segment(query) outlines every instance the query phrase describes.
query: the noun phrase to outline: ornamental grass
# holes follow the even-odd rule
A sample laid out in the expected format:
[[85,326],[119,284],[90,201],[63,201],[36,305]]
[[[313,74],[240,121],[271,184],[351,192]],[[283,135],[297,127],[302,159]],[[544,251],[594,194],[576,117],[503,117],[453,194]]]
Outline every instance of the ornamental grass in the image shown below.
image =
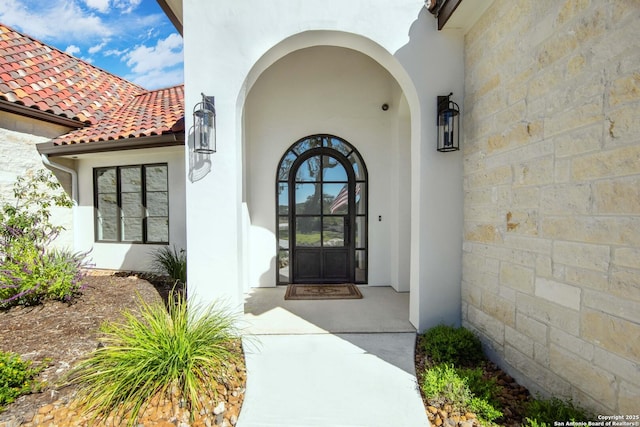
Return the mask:
[[110,416],[126,418],[128,425],[133,425],[141,412],[155,395],[170,392],[172,388],[178,388],[184,405],[190,410],[191,414],[200,409],[198,396],[202,393],[215,393],[216,384],[224,382],[231,367],[242,357],[238,346],[233,346],[239,338],[239,332],[235,325],[237,316],[216,304],[205,307],[191,304],[180,294],[171,292],[167,306],[161,302],[150,304],[140,300],[139,313],[125,312],[122,323],[105,323],[101,328],[103,335],[101,341],[102,345],[72,371],[69,382],[79,386],[77,403],[95,419],[105,419]]

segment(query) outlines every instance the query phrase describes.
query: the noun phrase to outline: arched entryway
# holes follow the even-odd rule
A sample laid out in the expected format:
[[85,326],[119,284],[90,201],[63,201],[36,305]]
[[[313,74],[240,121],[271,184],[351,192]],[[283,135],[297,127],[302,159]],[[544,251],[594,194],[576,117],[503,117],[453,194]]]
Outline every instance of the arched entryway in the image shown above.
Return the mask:
[[292,145],[283,156],[278,167],[276,188],[277,200],[276,224],[278,248],[277,284],[300,283],[367,283],[367,232],[367,170],[362,158],[356,149],[344,139],[331,135],[312,135],[301,139]]
[[[265,69],[251,87],[244,105],[243,128],[243,193],[246,236],[245,250],[247,287],[268,287],[291,282],[289,241],[283,243],[280,231],[290,232],[288,213],[280,215],[276,186],[278,169],[286,154],[293,150],[293,145],[300,143],[300,150],[292,155],[289,165],[308,148],[303,141],[312,136],[336,136],[326,140],[327,147],[339,140],[344,141],[345,150],[355,147],[360,158],[366,161],[367,182],[366,191],[360,190],[369,215],[367,221],[356,212],[356,220],[365,224],[357,229],[367,232],[352,237],[363,241],[354,250],[352,265],[355,282],[374,286],[391,286],[398,291],[409,291],[411,247],[411,205],[412,171],[410,110],[401,88],[391,74],[375,60],[361,52],[337,46],[313,46],[288,53]],[[281,183],[288,184],[288,176]],[[288,208],[288,192],[285,199]]]

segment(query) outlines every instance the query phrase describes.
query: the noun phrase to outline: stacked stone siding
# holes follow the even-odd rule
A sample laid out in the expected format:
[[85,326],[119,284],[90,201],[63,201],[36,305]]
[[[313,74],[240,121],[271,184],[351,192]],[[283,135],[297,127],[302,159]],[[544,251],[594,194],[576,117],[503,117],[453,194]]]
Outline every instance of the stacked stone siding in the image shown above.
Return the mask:
[[596,411],[609,414],[637,414],[640,409],[640,3],[636,0],[496,0],[468,33],[465,40],[464,159],[464,225],[462,303],[463,324],[477,331],[498,363],[533,390],[571,399]]

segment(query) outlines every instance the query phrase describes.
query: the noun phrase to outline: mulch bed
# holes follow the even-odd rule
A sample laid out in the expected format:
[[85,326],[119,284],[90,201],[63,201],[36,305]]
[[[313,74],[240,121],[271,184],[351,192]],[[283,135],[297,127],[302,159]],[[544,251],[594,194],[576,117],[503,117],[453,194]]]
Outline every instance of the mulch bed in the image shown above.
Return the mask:
[[[0,312],[0,350],[13,352],[37,365],[45,364],[45,368],[38,378],[45,383],[41,392],[20,397],[0,414],[0,427],[33,426],[78,426],[89,425],[89,420],[71,406],[76,388],[64,384],[65,376],[76,363],[98,347],[99,341],[99,326],[106,321],[118,321],[123,310],[136,311],[140,298],[149,303],[164,301],[172,288],[171,284],[154,275],[141,276],[129,274],[105,272],[95,272],[87,277],[86,288],[81,295],[70,304],[50,300],[41,305],[30,307],[16,307]],[[243,363],[235,367],[236,374],[229,378],[226,384],[218,384],[215,396],[202,396],[202,409],[193,422],[189,421],[189,413],[179,404],[177,395],[158,396],[141,417],[145,419],[144,426],[191,425],[195,426],[214,425],[234,425],[242,405],[246,380],[246,368]],[[114,426],[122,424],[112,419],[101,424]]]

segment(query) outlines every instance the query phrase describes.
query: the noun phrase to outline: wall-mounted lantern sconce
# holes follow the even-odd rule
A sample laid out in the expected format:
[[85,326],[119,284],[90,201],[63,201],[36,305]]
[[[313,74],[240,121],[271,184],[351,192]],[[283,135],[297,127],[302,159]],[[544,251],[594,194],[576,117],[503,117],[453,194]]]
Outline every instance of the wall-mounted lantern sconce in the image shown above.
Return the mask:
[[202,93],[202,101],[196,104],[193,111],[194,129],[194,151],[198,153],[211,154],[216,152],[216,123],[215,102],[213,96],[207,96]]
[[443,152],[455,151],[459,150],[459,123],[460,113],[458,105],[450,99],[452,92],[448,96],[437,96],[437,150]]

